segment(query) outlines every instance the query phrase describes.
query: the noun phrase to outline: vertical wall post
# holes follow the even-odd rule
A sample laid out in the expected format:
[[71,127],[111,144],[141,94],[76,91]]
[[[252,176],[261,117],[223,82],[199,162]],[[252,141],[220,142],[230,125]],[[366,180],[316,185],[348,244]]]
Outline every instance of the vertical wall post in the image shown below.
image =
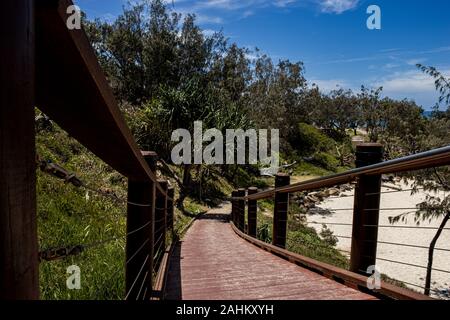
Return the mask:
[[[367,267],[376,265],[376,259],[378,228],[372,226],[378,226],[379,220],[380,195],[381,187],[381,175],[373,175],[369,176],[362,176],[358,178],[357,184],[355,190],[352,235],[351,253],[350,270],[360,274],[367,274]],[[383,148],[381,144],[373,143],[365,143],[357,146],[356,151],[356,167],[362,167],[381,162],[383,155]]]
[[[153,251],[153,225],[155,210],[155,184],[150,180],[140,181],[130,179],[128,185],[127,225],[127,230],[126,253],[126,260],[129,261],[126,266],[126,285],[127,299],[131,300],[146,299],[150,296],[152,287]],[[153,152],[142,152],[144,158],[152,170],[156,169],[154,164],[157,155]],[[139,285],[144,282],[144,286],[141,291]]]
[[[283,248],[287,247],[286,246],[287,226],[289,203],[289,193],[280,193],[276,192],[275,195],[274,211],[273,230],[273,240],[272,238],[273,245]],[[275,178],[275,188],[283,187],[290,184],[290,176],[282,173],[278,173]]]
[[[240,199],[238,200],[237,201],[237,224],[240,231],[244,232],[245,226],[245,201],[244,199]],[[237,192],[237,197],[245,197],[246,193],[246,189],[240,188]]]
[[[155,239],[154,254],[157,259],[155,262],[159,266],[160,260],[165,250],[166,240],[166,235],[167,225],[166,227],[167,219],[167,196],[163,194],[157,194],[156,198],[155,219]],[[168,189],[168,182],[162,179],[158,179],[158,183],[166,194]]]
[[[248,223],[248,235],[249,235],[256,238],[257,234],[257,200],[248,200],[248,217],[247,215]],[[248,195],[250,195],[254,194],[258,192],[258,189],[255,187],[252,187],[248,188]]]
[[0,27],[2,31],[2,45],[0,51],[1,66],[0,71],[0,251],[0,300],[31,299],[39,299],[38,266],[38,249],[36,219],[36,182],[35,171],[36,165],[34,115],[34,105],[35,85],[34,81],[35,47],[34,39],[35,35],[34,0],[10,0],[2,1],[0,13]]

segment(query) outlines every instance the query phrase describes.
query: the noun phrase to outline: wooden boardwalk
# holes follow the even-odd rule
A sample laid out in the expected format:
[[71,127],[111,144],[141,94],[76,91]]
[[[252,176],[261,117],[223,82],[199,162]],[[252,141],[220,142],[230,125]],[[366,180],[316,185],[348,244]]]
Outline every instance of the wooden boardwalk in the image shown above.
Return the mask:
[[239,237],[232,229],[228,221],[229,204],[220,208],[212,210],[196,221],[188,231],[181,243],[176,247],[170,260],[170,264],[165,299],[174,300],[256,300],[265,299],[274,300],[278,299],[289,300],[327,300],[331,299],[348,300],[367,300],[375,298],[291,263],[259,248]]

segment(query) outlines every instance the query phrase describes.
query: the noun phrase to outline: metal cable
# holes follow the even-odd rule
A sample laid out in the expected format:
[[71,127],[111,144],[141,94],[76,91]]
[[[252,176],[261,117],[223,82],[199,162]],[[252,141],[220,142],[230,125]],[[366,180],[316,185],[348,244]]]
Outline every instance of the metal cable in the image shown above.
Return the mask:
[[362,225],[365,227],[369,227],[388,228],[398,228],[403,229],[401,228],[408,229],[423,229],[436,230],[440,229],[445,230],[450,230],[450,228],[429,227],[417,226],[407,226],[389,225]]
[[126,262],[127,265],[131,260],[133,260],[136,255],[140,252],[145,245],[146,244],[147,244],[149,240],[150,242],[150,238],[146,238],[148,239],[144,241],[144,242],[133,254]]
[[162,226],[153,232],[156,234],[157,234],[162,231],[165,227],[164,225]]
[[164,234],[161,234],[158,239],[154,242],[155,246],[157,246],[155,245],[161,246],[162,242],[161,241]]
[[389,191],[385,191],[373,193],[367,193],[364,195],[369,196],[376,195],[387,194],[396,193],[412,191],[424,190],[426,188],[412,188],[408,189],[398,190]]
[[309,222],[308,220],[307,224],[325,225],[334,225],[347,226],[351,226],[353,225],[348,223],[344,223],[324,222],[322,223],[314,221]]
[[127,233],[127,236],[137,232],[143,229],[149,225],[151,224],[151,220],[149,221],[140,227],[134,230]]
[[[429,269],[425,266],[419,265],[410,263],[393,260],[391,260],[389,259],[376,257],[377,260],[379,260],[393,263],[410,266],[425,269]],[[435,268],[431,268],[432,271],[442,272],[445,273],[450,274],[450,271],[448,270],[439,269]],[[368,256],[363,256],[369,258],[371,258]]]
[[436,289],[430,288],[426,288],[426,287],[410,283],[403,280],[398,280],[401,282],[408,285],[423,289],[428,289],[433,292],[437,293],[438,297],[439,296],[442,294]]
[[38,253],[39,261],[52,261],[65,258],[69,256],[74,256],[80,254],[86,250],[102,246],[114,241],[123,239],[128,236],[133,234],[141,230],[147,226],[151,223],[151,220],[140,227],[133,230],[124,235],[112,237],[107,239],[94,242],[88,244],[72,245],[58,248],[54,248],[42,250]]
[[[146,279],[148,275],[148,270],[145,274],[142,282],[140,288],[136,297],[136,301],[138,300],[145,283]],[[145,298],[144,296],[143,298]]]
[[[364,242],[374,243],[375,242],[382,244],[393,245],[408,247],[410,247],[422,249],[429,249],[429,247],[425,246],[415,245],[409,244],[405,244],[393,242],[380,241],[364,240]],[[434,248],[434,250],[439,251],[450,252],[450,249],[442,248]]]
[[140,276],[145,265],[146,264],[149,257],[149,255],[147,255],[139,271],[130,288],[128,292],[125,297],[125,300],[127,300],[135,285],[137,281]]
[[115,195],[90,186],[85,183],[78,178],[76,174],[69,172],[61,166],[54,163],[49,160],[45,161],[41,159],[38,154],[37,161],[38,165],[42,172],[49,174],[49,175],[63,180],[67,183],[70,183],[76,187],[81,187],[85,189],[93,192],[102,196],[109,198],[114,201],[142,207],[151,207],[151,204],[145,204],[137,203],[120,198]]
[[[137,255],[142,249],[149,240],[150,242],[150,238],[147,238],[141,246],[132,254],[130,258],[129,257],[125,263],[125,265],[129,264]],[[109,280],[114,278],[119,272],[120,271],[124,269],[118,269],[111,275],[112,276],[108,278]],[[98,295],[99,291],[100,290],[97,290],[96,295]]]
[[351,239],[353,238],[349,236],[334,235],[332,235],[338,238]]

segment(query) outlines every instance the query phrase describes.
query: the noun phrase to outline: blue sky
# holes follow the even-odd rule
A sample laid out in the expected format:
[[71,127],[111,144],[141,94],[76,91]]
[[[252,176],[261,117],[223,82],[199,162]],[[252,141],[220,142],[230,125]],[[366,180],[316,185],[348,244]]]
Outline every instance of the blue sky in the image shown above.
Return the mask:
[[[167,5],[182,13],[196,13],[199,23],[206,33],[221,30],[231,41],[250,48],[257,47],[277,60],[287,58],[293,61],[304,61],[306,70],[306,77],[310,83],[316,83],[325,92],[340,86],[358,91],[361,85],[384,87],[384,94],[398,99],[411,98],[426,109],[430,109],[437,101],[437,96],[432,79],[418,71],[414,64],[421,63],[437,67],[447,75],[450,75],[450,20],[448,16],[450,9],[450,0],[380,0],[376,1],[368,0],[179,0],[169,1]],[[98,17],[111,22],[121,12],[126,0],[77,0],[75,1],[90,18]],[[368,5],[377,4],[381,9],[381,30],[368,30],[365,22],[369,16],[366,12]]]

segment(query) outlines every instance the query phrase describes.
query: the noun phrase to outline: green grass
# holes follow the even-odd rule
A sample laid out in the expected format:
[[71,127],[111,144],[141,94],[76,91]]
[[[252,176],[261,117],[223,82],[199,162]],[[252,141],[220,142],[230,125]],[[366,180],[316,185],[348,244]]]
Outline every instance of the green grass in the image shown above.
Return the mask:
[[[54,261],[41,261],[40,266],[40,293],[42,299],[56,300],[77,299],[89,300],[120,299],[125,298],[125,245],[126,223],[126,205],[122,203],[75,186],[37,170],[37,209],[38,238],[40,251],[55,248],[68,247],[83,244],[91,244],[117,237],[118,239],[97,247],[85,250],[81,254]],[[125,178],[113,170],[55,125],[52,131],[38,131],[37,136],[37,152],[43,160],[50,160],[73,172],[84,182],[91,187],[116,194],[119,198],[126,198],[127,182]],[[174,229],[180,231],[194,216],[207,210],[205,205],[187,197],[185,206],[188,216],[175,209]],[[67,268],[72,265],[77,265],[81,272],[81,290],[69,290],[66,285],[68,276]]]
[[[88,249],[78,255],[50,262],[44,261],[40,262],[40,284],[41,298],[46,299],[122,299],[124,295],[124,236],[126,232],[125,205],[77,187],[37,170],[37,209],[38,237],[40,250],[95,243],[101,241],[117,237],[118,239],[97,248]],[[95,188],[102,188],[124,198],[126,192],[126,180],[108,167],[60,129],[55,126],[52,132],[43,131],[37,134],[37,151],[41,158],[61,165],[68,170],[75,172],[82,181]],[[81,290],[69,290],[65,284],[68,277],[67,268],[72,265],[80,266],[81,276]]]
[[300,175],[298,176],[306,175],[323,176],[332,174],[334,172],[325,169],[316,165],[303,161],[302,161],[296,165],[294,169],[294,175]]

